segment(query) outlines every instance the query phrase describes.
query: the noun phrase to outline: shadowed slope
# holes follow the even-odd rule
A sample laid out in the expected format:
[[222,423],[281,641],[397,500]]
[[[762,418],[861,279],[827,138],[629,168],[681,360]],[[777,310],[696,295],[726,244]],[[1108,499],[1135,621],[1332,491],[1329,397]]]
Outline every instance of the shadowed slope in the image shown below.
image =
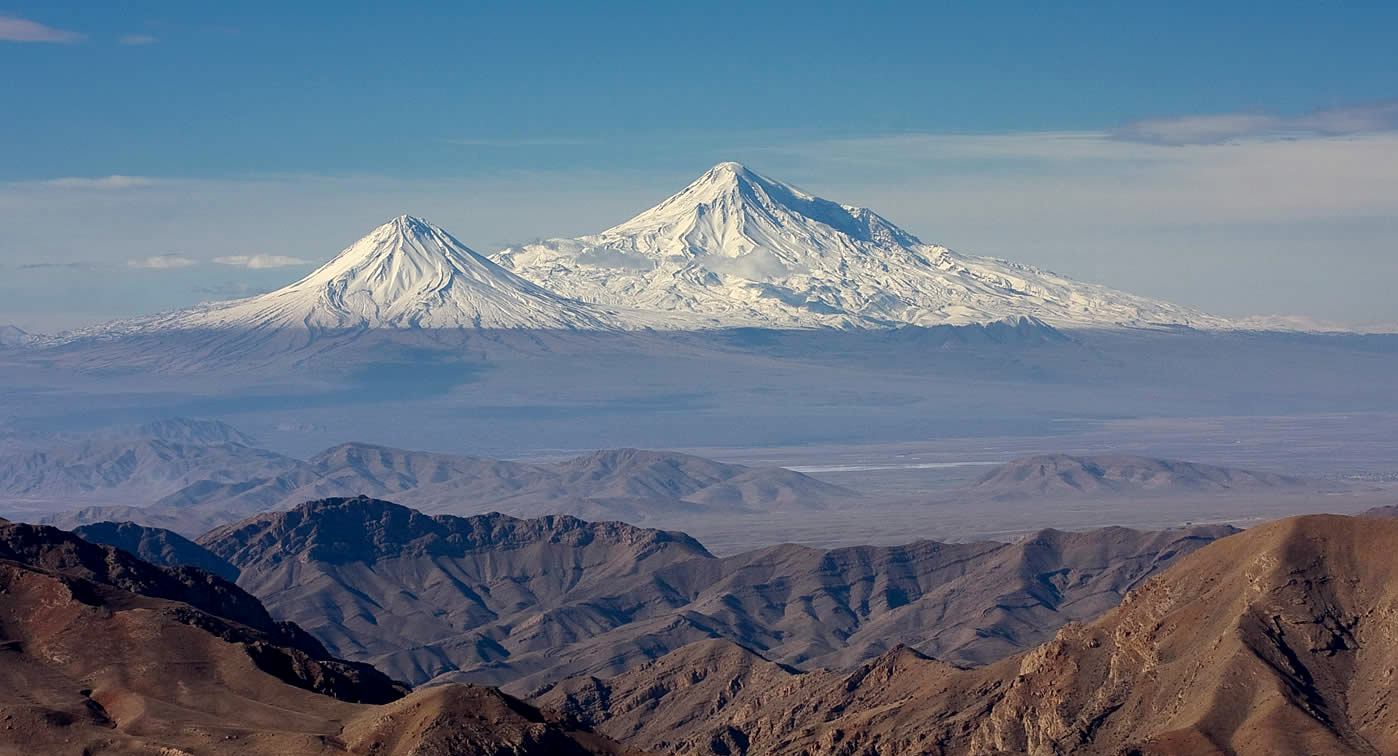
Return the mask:
[[172,531],[125,522],[101,522],[74,528],[74,534],[92,543],[114,546],[130,553],[151,564],[167,567],[187,566],[199,568],[230,581],[237,581],[238,569],[195,543]]
[[[395,675],[419,682],[457,666],[456,658],[476,662],[499,657],[498,642],[532,615],[578,596],[609,595],[619,584],[672,562],[712,556],[689,536],[616,523],[588,523],[565,515],[523,520],[496,514],[469,517],[429,516],[391,503],[362,498],[315,501],[284,513],[271,513],[208,533],[199,543],[241,568],[240,584],[263,598],[277,615],[302,623],[339,654],[375,662]],[[500,636],[473,639],[469,649],[451,652],[435,647],[487,626],[499,628]],[[595,622],[615,624],[629,621],[626,614],[598,610]]]

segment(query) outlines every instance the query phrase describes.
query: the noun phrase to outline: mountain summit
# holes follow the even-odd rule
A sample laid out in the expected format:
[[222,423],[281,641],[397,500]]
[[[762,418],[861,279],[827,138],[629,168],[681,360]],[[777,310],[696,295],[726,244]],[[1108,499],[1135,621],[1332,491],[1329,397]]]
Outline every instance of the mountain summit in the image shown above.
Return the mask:
[[1005,261],[960,255],[944,247],[926,244],[869,209],[828,201],[730,161],[714,166],[680,192],[622,224],[592,236],[550,240],[505,250],[491,257],[502,266],[564,296],[605,305],[687,314],[719,324],[779,327],[876,327],[907,324],[931,326],[1035,317],[1056,325],[1133,327],[1171,325],[1218,326],[1224,322],[1192,310],[1075,281],[1041,270]]
[[758,174],[735,161],[716,165],[694,182],[659,205],[610,230],[604,236],[645,238],[666,254],[740,258],[767,249],[789,266],[799,266],[807,254],[825,252],[831,232],[858,241],[914,246],[921,242],[871,211],[827,201]]
[[118,325],[135,325],[137,329],[240,330],[284,329],[349,330],[370,328],[603,329],[612,327],[608,313],[556,295],[505,270],[469,248],[441,228],[417,217],[402,215],[378,227],[301,280],[273,292],[240,300],[214,303]]

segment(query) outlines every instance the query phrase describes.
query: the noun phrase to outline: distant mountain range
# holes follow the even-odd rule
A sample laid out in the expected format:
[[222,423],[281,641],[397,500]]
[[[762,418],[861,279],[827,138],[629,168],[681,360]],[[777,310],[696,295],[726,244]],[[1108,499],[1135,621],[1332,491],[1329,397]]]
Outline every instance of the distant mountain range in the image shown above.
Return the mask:
[[[604,450],[557,462],[524,462],[399,449],[360,443],[340,444],[302,460],[244,444],[254,440],[230,426],[215,422],[174,419],[77,437],[59,436],[0,449],[0,503],[24,503],[29,511],[48,511],[43,521],[66,528],[106,521],[124,521],[170,529],[190,537],[260,512],[286,510],[310,500],[365,495],[397,501],[429,513],[474,514],[495,511],[522,517],[568,514],[589,519],[692,526],[700,518],[844,509],[877,504],[855,492],[783,468],[751,468],[675,452],[622,449]],[[1267,493],[1346,492],[1354,489],[1338,482],[1151,457],[1108,455],[1034,455],[997,466],[967,485],[938,493],[941,502],[1187,497]]]
[[1041,498],[1210,494],[1273,490],[1314,490],[1320,487],[1318,482],[1295,476],[1220,467],[1192,462],[1130,455],[1111,454],[1082,456],[1051,454],[1023,457],[993,468],[960,494],[968,497],[1004,500]]
[[74,442],[61,442],[53,446],[26,446],[0,452],[0,497],[39,502],[99,501],[108,503],[152,501],[197,482],[231,483],[245,480],[252,472],[280,474],[297,469],[299,462],[282,454],[234,443],[192,443],[155,438],[107,439],[100,436]]
[[821,509],[858,498],[854,492],[782,468],[751,468],[679,453],[626,449],[605,450],[556,463],[530,463],[396,449],[359,443],[340,444],[304,460],[236,444],[189,445],[150,439],[134,442],[85,442],[52,450],[25,450],[0,456],[0,493],[34,502],[119,501],[135,503],[93,505],[55,514],[46,521],[66,528],[103,521],[128,521],[170,529],[192,536],[258,512],[287,509],[309,500],[338,496],[390,496],[427,511],[472,514],[495,511],[517,515],[570,514],[594,518],[643,521],[674,515],[712,515]]

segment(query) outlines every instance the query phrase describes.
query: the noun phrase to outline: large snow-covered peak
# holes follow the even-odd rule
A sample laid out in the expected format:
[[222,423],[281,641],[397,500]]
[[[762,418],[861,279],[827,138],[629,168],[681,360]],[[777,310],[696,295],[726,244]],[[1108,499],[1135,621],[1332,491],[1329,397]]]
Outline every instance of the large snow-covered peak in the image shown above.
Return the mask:
[[1008,318],[1035,317],[1056,325],[1155,327],[1165,325],[1212,326],[1222,322],[1188,309],[1072,280],[1024,265],[958,254],[944,247],[926,244],[869,209],[827,200],[732,162],[719,163],[657,206],[598,234],[571,239],[554,239],[497,252],[493,261],[557,293],[583,301],[677,314],[719,326],[812,327],[870,327],[988,323]]

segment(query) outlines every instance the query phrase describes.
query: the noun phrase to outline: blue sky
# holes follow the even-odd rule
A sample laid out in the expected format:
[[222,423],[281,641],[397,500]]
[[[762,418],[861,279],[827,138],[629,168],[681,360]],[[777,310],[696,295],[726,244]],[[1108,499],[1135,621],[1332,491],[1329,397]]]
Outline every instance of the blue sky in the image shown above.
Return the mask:
[[[733,159],[836,200],[871,206],[926,240],[1040,265],[1071,275],[1228,314],[1286,312],[1345,322],[1398,321],[1388,283],[1398,276],[1398,68],[1390,40],[1398,15],[1392,4],[1285,3],[1190,4],[899,3],[499,4],[425,3],[355,7],[341,3],[48,2],[0,4],[0,300],[0,319],[40,331],[265,288],[295,277],[399,211],[425,215],[484,252],[517,240],[597,231],[657,202],[716,161]],[[75,284],[75,270],[105,275]]]

